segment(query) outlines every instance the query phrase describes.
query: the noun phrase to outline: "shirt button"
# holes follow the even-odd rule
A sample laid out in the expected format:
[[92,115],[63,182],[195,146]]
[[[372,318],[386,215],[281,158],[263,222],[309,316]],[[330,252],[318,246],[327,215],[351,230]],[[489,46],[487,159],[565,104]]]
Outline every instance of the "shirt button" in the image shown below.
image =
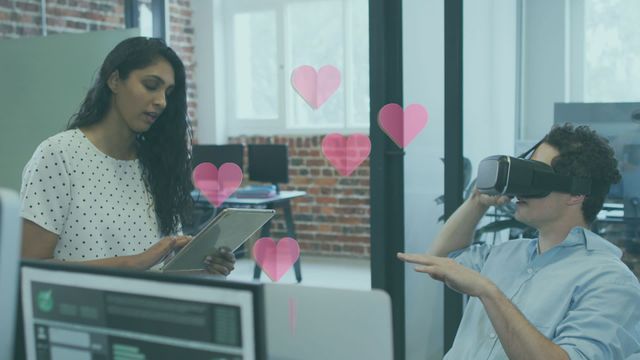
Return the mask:
[[531,274],[533,271],[533,269],[532,268],[528,268],[527,271],[527,273]]
[[489,337],[492,339],[496,338],[496,334],[495,333],[491,333],[490,332]]

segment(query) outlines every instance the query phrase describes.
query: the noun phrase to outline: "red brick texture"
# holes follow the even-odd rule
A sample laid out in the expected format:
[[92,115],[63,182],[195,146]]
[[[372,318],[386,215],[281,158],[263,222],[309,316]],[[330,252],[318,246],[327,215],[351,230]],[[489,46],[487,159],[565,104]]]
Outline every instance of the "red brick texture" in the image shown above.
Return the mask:
[[[112,1],[48,0],[46,4],[47,34],[66,33],[77,33],[90,31],[105,30],[124,28],[124,0]],[[41,0],[25,0],[15,1],[0,0],[0,38],[16,38],[28,36],[42,36]]]
[[169,12],[166,16],[166,21],[169,21],[170,27],[170,36],[169,43],[171,47],[179,55],[183,62],[186,70],[187,80],[187,90],[188,114],[192,125],[194,137],[197,137],[197,122],[196,118],[197,104],[197,89],[195,81],[195,70],[196,66],[194,42],[194,28],[191,19],[192,15],[191,4],[191,0],[171,0],[169,3]]
[[[349,177],[342,177],[324,157],[321,150],[322,136],[243,136],[230,138],[228,143],[257,144],[287,144],[289,151],[289,184],[281,186],[281,190],[297,190],[306,191],[309,196],[292,200],[292,208],[297,234],[297,239],[304,254],[328,255],[358,257],[370,257],[370,216],[369,161],[367,160]],[[272,226],[272,236],[276,239],[287,236],[283,217],[280,210]]]

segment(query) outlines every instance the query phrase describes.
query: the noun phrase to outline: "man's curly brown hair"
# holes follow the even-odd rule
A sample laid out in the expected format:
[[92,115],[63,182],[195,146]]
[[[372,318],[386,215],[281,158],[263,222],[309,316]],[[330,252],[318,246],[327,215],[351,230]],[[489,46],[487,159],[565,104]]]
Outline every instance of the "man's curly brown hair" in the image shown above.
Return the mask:
[[574,126],[569,123],[554,126],[542,141],[558,149],[559,155],[551,161],[553,169],[558,174],[588,178],[592,179],[592,193],[586,197],[582,207],[582,211],[585,221],[590,224],[594,221],[603,204],[611,185],[619,182],[621,178],[614,152],[607,139],[603,138],[587,126]]

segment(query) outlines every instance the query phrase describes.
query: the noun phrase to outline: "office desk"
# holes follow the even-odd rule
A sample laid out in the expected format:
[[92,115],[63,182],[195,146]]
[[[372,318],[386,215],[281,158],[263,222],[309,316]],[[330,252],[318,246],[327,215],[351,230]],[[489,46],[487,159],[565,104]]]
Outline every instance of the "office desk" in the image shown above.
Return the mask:
[[[297,240],[297,237],[293,220],[290,201],[295,198],[306,196],[308,194],[303,191],[280,191],[275,197],[265,198],[245,198],[229,197],[221,206],[221,208],[230,207],[241,207],[260,208],[273,209],[282,208],[284,211],[285,220],[287,231],[287,236]],[[300,257],[294,264],[295,275],[297,282],[301,282],[302,279],[300,267]],[[262,227],[261,233],[261,237],[270,237],[271,220],[266,225]],[[254,279],[259,279],[261,275],[261,268],[256,264],[254,268]]]
[[233,195],[226,200],[222,206],[231,204],[236,205],[244,205],[257,206],[278,203],[284,202],[288,202],[292,199],[308,195],[305,191],[280,191],[276,196],[267,198],[238,198]]

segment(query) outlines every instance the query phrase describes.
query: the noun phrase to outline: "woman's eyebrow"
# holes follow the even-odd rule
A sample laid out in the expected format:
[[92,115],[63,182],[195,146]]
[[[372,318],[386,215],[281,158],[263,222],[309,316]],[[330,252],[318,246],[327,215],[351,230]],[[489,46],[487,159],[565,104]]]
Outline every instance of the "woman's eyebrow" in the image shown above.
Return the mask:
[[[149,77],[153,78],[157,80],[162,84],[165,84],[165,81],[160,77],[156,75],[148,75],[145,77],[149,78]],[[170,87],[175,85],[173,84],[171,84]]]

